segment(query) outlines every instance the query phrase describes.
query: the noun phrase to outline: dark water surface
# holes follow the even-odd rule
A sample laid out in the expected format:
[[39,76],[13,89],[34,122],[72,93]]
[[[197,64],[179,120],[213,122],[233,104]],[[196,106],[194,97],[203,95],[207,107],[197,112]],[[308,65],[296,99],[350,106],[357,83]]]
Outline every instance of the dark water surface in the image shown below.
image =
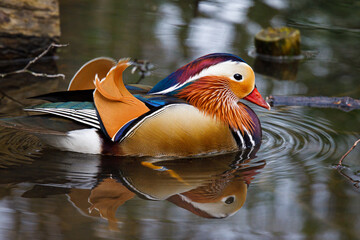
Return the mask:
[[[269,112],[252,106],[260,118],[263,128],[263,143],[260,149],[208,158],[165,160],[138,158],[113,158],[59,151],[45,147],[36,137],[9,129],[0,128],[0,182],[0,239],[7,239],[360,239],[360,191],[354,185],[360,178],[360,150],[355,148],[345,160],[344,176],[334,169],[335,164],[360,136],[360,112],[356,110],[349,112],[332,109],[300,107],[275,107]],[[360,5],[358,1],[285,1],[281,0],[245,1],[144,1],[84,1],[60,0],[62,42],[71,44],[58,50],[58,59],[50,67],[66,75],[66,79],[33,79],[27,75],[13,76],[9,79],[0,79],[1,90],[0,109],[1,117],[25,115],[21,108],[37,103],[25,97],[65,89],[72,76],[83,63],[95,57],[106,56],[115,58],[128,57],[150,60],[156,66],[152,74],[139,82],[152,85],[182,65],[202,55],[213,52],[229,52],[239,55],[255,69],[257,85],[262,95],[345,96],[360,98]],[[269,26],[289,25],[300,29],[302,36],[302,49],[306,57],[301,61],[284,64],[264,63],[252,57],[253,37],[261,28]],[[177,193],[183,193],[189,199],[197,199],[197,210],[175,197]],[[136,83],[140,76],[127,74],[127,83]],[[220,219],[209,219],[208,212]]]

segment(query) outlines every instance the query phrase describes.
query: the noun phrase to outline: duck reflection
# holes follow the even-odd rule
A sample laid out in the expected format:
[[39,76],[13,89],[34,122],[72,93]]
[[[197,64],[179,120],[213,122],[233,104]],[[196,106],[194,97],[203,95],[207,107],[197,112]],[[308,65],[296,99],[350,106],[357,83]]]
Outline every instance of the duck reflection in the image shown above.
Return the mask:
[[129,190],[122,184],[115,179],[110,177],[102,180],[96,187],[91,190],[87,189],[78,189],[74,188],[70,190],[69,199],[83,214],[88,215],[94,217],[101,217],[108,220],[109,226],[110,229],[114,230],[118,229],[117,226],[117,220],[115,216],[117,209],[127,201],[133,198],[135,194]]
[[166,200],[199,216],[206,218],[224,218],[237,212],[243,205],[246,198],[248,186],[260,169],[266,165],[264,160],[256,161],[255,154],[258,149],[251,149],[243,152],[211,157],[187,159],[143,159],[128,158],[119,160],[106,158],[101,161],[101,170],[97,176],[98,182],[92,190],[76,189],[71,189],[68,195],[71,202],[85,214],[92,216],[100,216],[108,220],[110,228],[116,228],[116,221],[115,213],[120,206],[137,195],[141,198],[148,200]]

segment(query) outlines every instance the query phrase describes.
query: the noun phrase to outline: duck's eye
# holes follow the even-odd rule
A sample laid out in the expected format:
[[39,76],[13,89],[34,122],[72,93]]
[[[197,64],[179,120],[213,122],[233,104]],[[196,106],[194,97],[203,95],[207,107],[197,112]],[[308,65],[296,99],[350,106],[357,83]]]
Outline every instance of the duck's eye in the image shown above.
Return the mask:
[[226,204],[230,204],[234,202],[235,199],[232,195],[231,197],[228,197],[225,201]]
[[238,73],[235,73],[237,74],[233,74],[235,75],[233,76],[235,80],[239,80],[237,81],[242,80],[242,75]]

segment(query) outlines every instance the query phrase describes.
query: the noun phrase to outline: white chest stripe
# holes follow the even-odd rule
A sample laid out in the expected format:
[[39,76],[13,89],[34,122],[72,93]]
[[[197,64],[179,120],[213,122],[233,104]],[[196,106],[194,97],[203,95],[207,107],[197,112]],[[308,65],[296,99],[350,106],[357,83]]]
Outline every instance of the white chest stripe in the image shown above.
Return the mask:
[[248,136],[250,140],[252,147],[255,146],[255,141],[254,141],[252,136],[246,128],[243,128],[246,133]]
[[241,142],[241,146],[243,150],[244,149],[246,148],[244,140],[242,134],[241,135],[240,131],[236,131],[237,134]]
[[[240,140],[242,149],[245,149],[246,148],[246,144],[243,136],[239,130],[237,131],[236,132],[236,133]],[[247,129],[244,128],[244,131],[245,133],[249,138],[251,145],[251,147],[254,147],[255,146],[255,142],[252,136]]]

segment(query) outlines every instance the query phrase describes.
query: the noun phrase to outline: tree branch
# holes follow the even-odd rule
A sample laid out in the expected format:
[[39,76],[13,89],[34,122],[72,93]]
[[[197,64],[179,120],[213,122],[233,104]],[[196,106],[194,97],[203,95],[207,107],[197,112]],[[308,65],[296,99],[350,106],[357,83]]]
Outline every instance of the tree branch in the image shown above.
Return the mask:
[[41,77],[53,78],[62,77],[64,80],[65,76],[64,74],[55,74],[37,73],[32,71],[28,69],[28,68],[36,62],[42,57],[48,53],[51,49],[55,48],[64,47],[68,46],[68,44],[61,44],[51,43],[48,47],[47,49],[46,49],[41,53],[33,59],[30,61],[28,63],[23,69],[17,70],[11,72],[5,73],[0,73],[0,77],[2,78],[6,77],[10,75],[22,73],[28,73],[34,76]]
[[342,167],[342,163],[344,159],[356,146],[360,141],[360,139],[358,139],[353,145],[342,157],[339,161],[339,162],[336,168],[338,169]]
[[342,163],[345,158],[356,146],[360,141],[360,139],[358,139],[348,151],[343,155],[339,161],[339,162],[336,167],[339,173],[340,174],[351,182],[354,186],[354,187],[359,188],[359,185],[360,181],[352,178],[342,171],[344,167],[343,167]]
[[336,108],[345,111],[350,111],[356,109],[360,109],[360,99],[355,99],[348,97],[332,97],[318,96],[314,97],[300,96],[267,96],[267,102],[272,106],[303,106],[323,108]]

